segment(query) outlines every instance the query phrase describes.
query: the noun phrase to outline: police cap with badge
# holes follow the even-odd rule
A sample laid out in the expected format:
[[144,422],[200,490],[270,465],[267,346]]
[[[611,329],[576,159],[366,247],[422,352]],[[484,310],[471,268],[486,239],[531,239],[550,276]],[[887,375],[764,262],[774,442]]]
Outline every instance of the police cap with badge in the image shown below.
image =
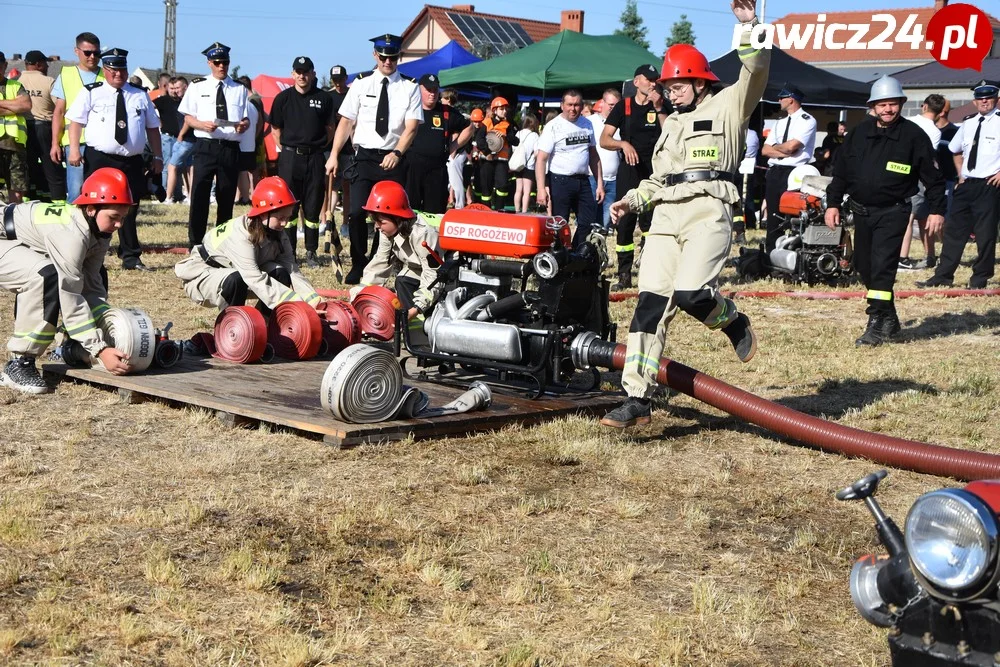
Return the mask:
[[984,99],[997,98],[1000,93],[1000,82],[990,81],[983,79],[972,87],[974,99]]
[[120,48],[115,47],[108,49],[101,53],[102,66],[109,69],[114,69],[127,70],[127,59],[128,51]]
[[435,74],[429,73],[423,75],[419,80],[419,85],[429,91],[433,92],[440,89],[440,82],[438,77]]
[[219,42],[215,42],[201,53],[206,56],[207,60],[212,61],[222,61],[227,63],[230,62],[230,54],[231,48]]
[[777,99],[789,98],[790,97],[801,103],[805,97],[803,91],[793,84],[786,82],[777,95]]
[[374,43],[374,51],[381,56],[399,56],[402,44],[402,37],[387,33],[368,40]]

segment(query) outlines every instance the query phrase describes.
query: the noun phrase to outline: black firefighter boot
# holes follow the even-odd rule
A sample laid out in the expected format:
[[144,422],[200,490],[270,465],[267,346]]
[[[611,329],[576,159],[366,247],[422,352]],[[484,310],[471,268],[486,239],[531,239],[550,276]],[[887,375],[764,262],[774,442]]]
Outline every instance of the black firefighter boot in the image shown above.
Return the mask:
[[884,342],[888,342],[897,334],[901,331],[901,325],[897,314],[894,310],[883,313],[883,318],[881,323],[880,332]]
[[881,311],[874,311],[869,313],[869,319],[865,330],[861,336],[856,341],[856,347],[867,346],[878,346],[885,342],[883,336],[883,321],[886,314]]
[[619,291],[631,289],[632,285],[632,276],[631,274],[634,254],[632,250],[623,252],[617,252],[617,269],[618,281],[611,286],[611,291]]

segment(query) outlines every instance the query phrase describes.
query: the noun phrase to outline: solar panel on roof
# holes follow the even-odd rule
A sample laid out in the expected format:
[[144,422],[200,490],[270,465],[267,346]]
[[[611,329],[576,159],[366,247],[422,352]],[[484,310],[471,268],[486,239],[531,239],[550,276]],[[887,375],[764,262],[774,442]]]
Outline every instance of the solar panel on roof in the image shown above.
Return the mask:
[[522,25],[516,22],[468,15],[451,12],[446,12],[446,14],[463,36],[474,46],[490,46],[494,56],[508,51],[510,45],[520,48],[530,45],[533,41],[524,29]]

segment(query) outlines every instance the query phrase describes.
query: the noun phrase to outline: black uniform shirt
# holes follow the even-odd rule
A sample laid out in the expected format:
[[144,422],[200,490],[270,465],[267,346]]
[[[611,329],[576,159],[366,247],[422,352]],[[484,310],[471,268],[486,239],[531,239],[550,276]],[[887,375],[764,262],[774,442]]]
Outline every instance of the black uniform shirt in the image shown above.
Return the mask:
[[959,129],[957,125],[950,123],[941,129],[941,140],[936,148],[938,165],[943,177],[947,181],[958,181],[958,173],[954,163],[954,157],[949,148],[949,144]]
[[[329,91],[328,90],[333,102],[333,112],[335,115],[335,123],[339,124],[341,117],[339,113],[340,108],[348,92],[340,93],[334,89]],[[345,143],[341,153],[347,152],[353,154],[353,146],[350,138],[348,138]],[[332,139],[331,144],[327,149],[332,148]]]
[[450,142],[456,139],[469,123],[460,112],[450,107],[446,107],[439,101],[433,109],[423,109],[424,117],[424,122],[418,126],[417,132],[410,150],[414,153],[423,157],[434,159],[447,157]]
[[183,119],[179,116],[178,109],[180,103],[180,99],[174,98],[168,94],[164,94],[157,97],[153,104],[159,114],[161,127],[161,133],[174,137],[178,136],[181,127],[178,123],[179,118],[183,123]]
[[660,120],[652,101],[640,106],[633,97],[621,101],[614,107],[605,122],[605,126],[613,126],[619,130],[621,139],[631,144],[643,162],[649,162],[652,157],[654,147],[661,134],[661,127]]
[[878,128],[874,117],[868,116],[850,133],[836,154],[833,172],[833,180],[826,192],[830,208],[839,208],[844,195],[849,194],[853,200],[864,206],[887,207],[900,203],[918,192],[918,182],[924,183],[931,214],[945,215],[946,203],[944,192],[944,181],[935,163],[935,150],[926,134],[917,124],[905,119],[900,119],[888,128]]
[[327,143],[327,126],[336,124],[336,115],[333,109],[333,102],[329,93],[313,85],[311,90],[304,94],[299,93],[294,87],[287,88],[276,95],[273,101],[270,116],[271,125],[281,131],[281,145],[287,147],[309,147],[323,149]]

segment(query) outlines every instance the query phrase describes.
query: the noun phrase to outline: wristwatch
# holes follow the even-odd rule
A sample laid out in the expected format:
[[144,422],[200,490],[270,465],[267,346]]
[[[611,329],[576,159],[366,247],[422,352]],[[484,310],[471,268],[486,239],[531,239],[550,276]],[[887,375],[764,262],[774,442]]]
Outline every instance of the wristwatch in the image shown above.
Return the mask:
[[404,155],[397,149],[394,149],[390,152],[395,155],[399,158],[400,158]]

